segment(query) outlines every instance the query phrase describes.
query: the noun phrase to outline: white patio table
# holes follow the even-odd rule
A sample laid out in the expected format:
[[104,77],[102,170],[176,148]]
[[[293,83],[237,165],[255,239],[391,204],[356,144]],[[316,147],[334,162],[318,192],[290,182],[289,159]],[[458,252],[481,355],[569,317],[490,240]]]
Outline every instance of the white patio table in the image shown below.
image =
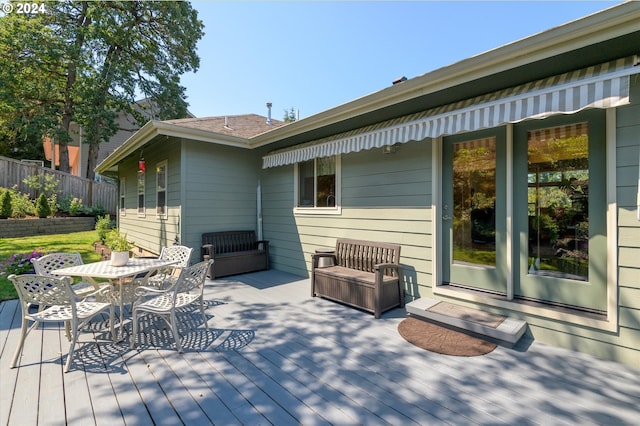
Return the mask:
[[134,281],[125,279],[143,274],[149,275],[154,271],[179,262],[176,260],[172,260],[141,258],[131,258],[127,264],[123,266],[112,266],[110,260],[84,264],[54,270],[50,273],[57,275],[82,277],[95,284],[95,278],[108,279],[114,288],[117,286],[117,295],[120,312],[120,338],[122,334],[123,314],[123,306],[133,302],[133,300],[125,300],[125,291],[122,290],[124,286]]

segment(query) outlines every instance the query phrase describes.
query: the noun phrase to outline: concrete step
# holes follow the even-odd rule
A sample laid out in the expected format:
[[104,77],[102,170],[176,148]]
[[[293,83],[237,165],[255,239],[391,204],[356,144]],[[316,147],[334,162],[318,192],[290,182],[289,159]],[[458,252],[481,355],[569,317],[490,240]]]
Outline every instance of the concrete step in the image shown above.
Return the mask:
[[476,309],[465,307],[448,302],[427,298],[421,298],[406,304],[406,311],[411,315],[471,332],[479,336],[485,336],[511,347],[516,344],[526,330],[527,322],[501,315],[486,312]]

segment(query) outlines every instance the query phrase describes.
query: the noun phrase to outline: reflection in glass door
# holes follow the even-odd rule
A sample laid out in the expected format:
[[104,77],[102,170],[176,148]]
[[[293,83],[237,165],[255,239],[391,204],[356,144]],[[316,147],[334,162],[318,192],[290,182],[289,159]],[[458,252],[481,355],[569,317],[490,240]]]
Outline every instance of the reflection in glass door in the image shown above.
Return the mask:
[[587,122],[575,125],[528,132],[528,199],[529,235],[530,243],[528,248],[529,268],[528,273],[587,281],[589,268],[589,162],[588,131]]
[[446,138],[443,147],[443,158],[445,166],[443,170],[443,280],[451,284],[503,293],[506,291],[506,263],[504,259],[505,246],[504,171],[503,161],[498,161],[499,157],[504,158],[503,139],[492,135],[473,139],[457,137]]
[[489,266],[495,267],[495,238],[496,228],[495,205],[496,201],[495,180],[496,151],[495,138],[487,138],[466,142],[454,143],[453,151],[453,263],[464,264],[464,263]]
[[559,305],[605,312],[607,306],[606,185],[606,145],[604,116],[595,110],[581,115],[589,120],[567,124],[565,117],[548,118],[543,123],[533,122],[516,125],[514,131],[514,176],[516,190],[514,196],[514,234],[519,236],[519,270],[514,281],[514,294],[516,298],[528,299]]

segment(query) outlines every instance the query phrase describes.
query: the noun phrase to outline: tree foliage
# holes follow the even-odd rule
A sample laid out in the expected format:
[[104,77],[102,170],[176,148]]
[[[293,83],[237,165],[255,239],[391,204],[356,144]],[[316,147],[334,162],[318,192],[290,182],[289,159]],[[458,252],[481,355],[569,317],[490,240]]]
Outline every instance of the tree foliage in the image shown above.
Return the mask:
[[16,14],[7,15],[0,19],[0,52],[7,52],[0,57],[0,106],[0,127],[6,128],[0,138],[8,152],[12,146],[32,144],[46,134],[50,134],[60,146],[60,169],[69,171],[67,144],[71,141],[70,124],[75,122],[82,126],[84,142],[90,144],[88,176],[92,178],[100,143],[106,141],[117,132],[116,118],[121,111],[132,115],[142,124],[146,117],[133,107],[135,100],[144,97],[158,107],[153,118],[164,119],[184,117],[186,113],[185,88],[180,85],[180,76],[186,72],[196,71],[200,63],[195,46],[203,34],[203,25],[189,3],[177,1],[150,2],[138,0],[101,2],[81,1],[46,2],[46,12],[32,15]]

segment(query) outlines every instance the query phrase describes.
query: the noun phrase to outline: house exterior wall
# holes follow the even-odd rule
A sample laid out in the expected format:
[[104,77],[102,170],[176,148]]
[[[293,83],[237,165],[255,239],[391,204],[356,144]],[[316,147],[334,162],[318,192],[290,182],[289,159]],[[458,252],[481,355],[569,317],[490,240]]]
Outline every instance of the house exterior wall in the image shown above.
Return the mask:
[[640,79],[632,77],[631,105],[619,108],[616,115],[617,131],[617,147],[616,151],[617,163],[616,177],[617,185],[618,219],[618,235],[619,257],[618,261],[619,313],[620,335],[632,350],[629,356],[635,359],[635,365],[640,365],[640,281],[638,277],[640,270],[640,222],[638,218],[638,202],[637,194],[640,190],[638,186],[639,178],[640,138]]
[[[436,179],[431,168],[432,141],[404,143],[396,153],[383,155],[380,148],[343,155],[341,159],[342,211],[339,215],[294,214],[294,164],[262,170],[263,192],[263,217],[265,237],[270,240],[273,267],[304,276],[309,276],[311,254],[317,249],[331,249],[338,237],[377,240],[400,244],[402,248],[401,262],[407,298],[434,297],[432,285],[434,272],[433,255],[434,245],[432,215],[432,180]],[[632,80],[631,104],[615,110],[616,154],[616,197],[618,217],[618,285],[616,290],[618,299],[617,323],[609,327],[595,327],[562,319],[562,315],[550,318],[515,308],[482,307],[524,319],[529,323],[529,337],[561,347],[565,347],[636,366],[640,366],[640,282],[636,279],[640,268],[640,222],[637,217],[638,166],[640,147],[640,82]],[[469,306],[478,306],[473,302],[456,300]],[[448,299],[436,292],[435,298]]]
[[[122,233],[126,232],[129,240],[134,242],[136,246],[149,252],[159,254],[162,247],[173,244],[175,237],[180,235],[181,201],[181,140],[173,138],[152,142],[144,148],[143,154],[146,166],[145,181],[145,215],[138,214],[138,199],[137,184],[139,156],[130,156],[119,164],[119,179],[125,178],[126,191],[125,196],[125,204],[126,208],[124,214],[119,209],[118,216],[118,225]],[[156,213],[157,200],[156,187],[156,166],[163,161],[167,161],[167,218],[160,218]]]
[[271,267],[304,276],[309,275],[311,254],[318,250],[333,249],[338,236],[402,244],[401,260],[408,295],[416,297],[419,292],[418,283],[428,287],[430,282],[432,241],[431,234],[431,143],[423,141],[404,144],[398,151],[392,154],[383,154],[381,148],[343,155],[341,159],[341,215],[294,214],[294,165],[262,170],[264,237],[270,241]]
[[[143,152],[146,164],[145,215],[140,215],[137,210],[138,200],[137,183],[138,157],[131,156],[119,164],[119,179],[126,178],[125,213],[118,212],[118,227],[144,252],[159,253],[164,246],[172,245],[176,242],[194,248],[191,261],[196,263],[200,258],[201,234],[207,232],[233,230],[256,230],[257,218],[257,189],[259,170],[259,158],[255,152],[244,149],[174,138],[162,139],[146,145]],[[156,164],[167,161],[168,178],[167,187],[167,218],[161,218],[156,213]]]
[[192,261],[200,260],[201,235],[206,232],[237,230],[257,230],[257,190],[259,170],[259,158],[256,153],[247,149],[193,141],[184,144],[183,169],[183,191],[182,244],[195,248]]

